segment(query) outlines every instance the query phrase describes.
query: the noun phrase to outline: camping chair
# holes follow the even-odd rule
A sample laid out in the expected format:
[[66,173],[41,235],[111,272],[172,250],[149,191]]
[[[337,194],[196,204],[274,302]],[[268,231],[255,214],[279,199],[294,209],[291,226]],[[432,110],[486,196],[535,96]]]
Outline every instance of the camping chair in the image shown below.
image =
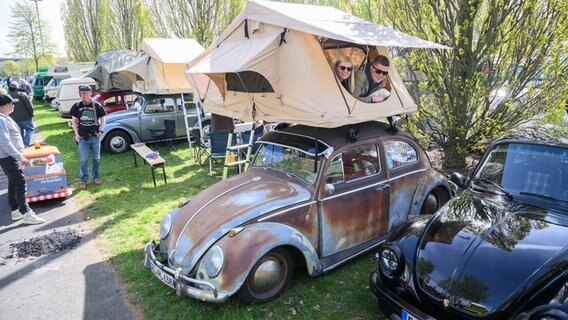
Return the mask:
[[193,128],[191,135],[195,144],[192,145],[192,148],[194,148],[194,154],[196,158],[201,165],[203,164],[202,158],[205,156],[205,161],[209,157],[210,139],[210,135],[206,135],[203,133],[201,128]]
[[212,171],[213,163],[215,159],[225,159],[228,140],[229,132],[228,130],[220,130],[211,132],[209,141],[210,145],[208,157],[209,159],[209,174],[212,175]]
[[[168,149],[172,147],[176,150],[177,150],[173,142],[176,136],[176,127],[175,120],[171,119],[165,119],[164,122],[164,129],[158,129],[160,130],[153,129],[149,129],[152,133],[153,134],[155,139],[159,141],[163,141],[168,143]],[[163,132],[162,133],[161,135],[156,135],[154,134],[159,132]]]

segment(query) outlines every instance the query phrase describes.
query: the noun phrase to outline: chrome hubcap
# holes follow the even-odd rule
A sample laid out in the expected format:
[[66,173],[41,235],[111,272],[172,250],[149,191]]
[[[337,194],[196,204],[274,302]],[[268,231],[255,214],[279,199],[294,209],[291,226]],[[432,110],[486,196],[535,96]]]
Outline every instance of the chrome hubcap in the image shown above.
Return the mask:
[[280,279],[282,271],[282,268],[278,261],[272,260],[267,260],[260,265],[257,269],[254,275],[254,285],[257,290],[261,292],[265,292],[272,289],[276,286]]
[[120,137],[113,137],[111,141],[111,145],[113,149],[118,150],[122,149],[125,145],[125,140]]

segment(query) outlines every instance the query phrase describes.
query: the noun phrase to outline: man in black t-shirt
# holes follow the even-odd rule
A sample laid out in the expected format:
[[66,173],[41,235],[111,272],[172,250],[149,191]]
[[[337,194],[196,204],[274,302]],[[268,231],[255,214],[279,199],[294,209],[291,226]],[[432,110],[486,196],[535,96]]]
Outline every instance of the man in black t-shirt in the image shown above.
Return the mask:
[[89,151],[92,155],[92,168],[91,172],[93,181],[93,184],[97,185],[101,183],[99,176],[100,144],[100,138],[104,129],[106,113],[102,105],[97,102],[92,100],[92,90],[90,86],[82,85],[78,88],[82,100],[72,106],[70,113],[72,117],[72,125],[78,147],[78,152],[80,164],[80,189],[86,189],[89,175],[88,167]]

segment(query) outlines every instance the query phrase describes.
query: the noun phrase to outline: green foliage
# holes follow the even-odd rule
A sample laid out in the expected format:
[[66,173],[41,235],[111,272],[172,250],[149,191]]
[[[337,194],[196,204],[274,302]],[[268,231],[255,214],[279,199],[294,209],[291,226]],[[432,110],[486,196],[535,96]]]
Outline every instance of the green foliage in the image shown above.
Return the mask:
[[113,35],[109,40],[112,48],[124,48],[136,51],[144,37],[153,37],[155,34],[154,26],[150,18],[148,9],[144,4],[144,0],[110,0],[111,13],[109,17],[110,22],[107,28],[111,26]]
[[185,1],[169,0],[150,0],[150,10],[153,21],[156,21],[155,26],[157,36],[169,38],[173,37],[184,38],[193,38],[204,46],[208,46],[226,27],[230,22],[241,10],[244,4],[244,0],[189,0]]
[[568,70],[567,49],[562,43],[568,33],[568,25],[564,23],[568,12],[564,1],[551,0],[543,1],[518,1],[460,0],[442,1],[394,0],[386,3],[385,10],[389,20],[396,29],[423,38],[451,46],[453,50],[406,50],[402,53],[409,70],[422,72],[426,78],[418,81],[418,87],[422,85],[421,96],[414,92],[420,111],[412,120],[420,130],[437,133],[431,137],[446,153],[444,164],[445,168],[464,168],[467,153],[479,151],[483,145],[501,133],[535,117],[545,117],[552,112],[558,114],[565,98],[566,74]]
[[83,62],[94,61],[96,57],[99,53],[113,48],[113,43],[117,33],[116,26],[111,23],[112,9],[111,11],[109,0],[66,0],[62,5],[62,14],[64,26],[64,34],[67,46],[67,56],[70,61]]
[[16,62],[12,60],[7,60],[2,63],[2,72],[3,76],[18,76],[22,75],[20,65]]

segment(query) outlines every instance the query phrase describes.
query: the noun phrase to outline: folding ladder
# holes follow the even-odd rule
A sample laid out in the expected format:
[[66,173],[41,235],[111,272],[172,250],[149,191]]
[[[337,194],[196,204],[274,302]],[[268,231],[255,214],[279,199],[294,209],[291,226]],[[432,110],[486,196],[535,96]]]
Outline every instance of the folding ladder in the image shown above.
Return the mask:
[[[235,124],[235,128],[229,132],[225,157],[225,161],[223,171],[223,179],[228,178],[228,171],[230,167],[239,166],[239,172],[242,164],[244,164],[244,172],[248,169],[250,163],[252,148],[254,141],[254,132],[255,126],[254,122],[248,122],[246,123]],[[248,141],[242,141],[242,133],[250,130],[250,135]],[[246,149],[246,154],[243,160],[241,150]],[[233,140],[237,141],[235,145],[233,145]],[[236,134],[236,140],[234,138]]]

